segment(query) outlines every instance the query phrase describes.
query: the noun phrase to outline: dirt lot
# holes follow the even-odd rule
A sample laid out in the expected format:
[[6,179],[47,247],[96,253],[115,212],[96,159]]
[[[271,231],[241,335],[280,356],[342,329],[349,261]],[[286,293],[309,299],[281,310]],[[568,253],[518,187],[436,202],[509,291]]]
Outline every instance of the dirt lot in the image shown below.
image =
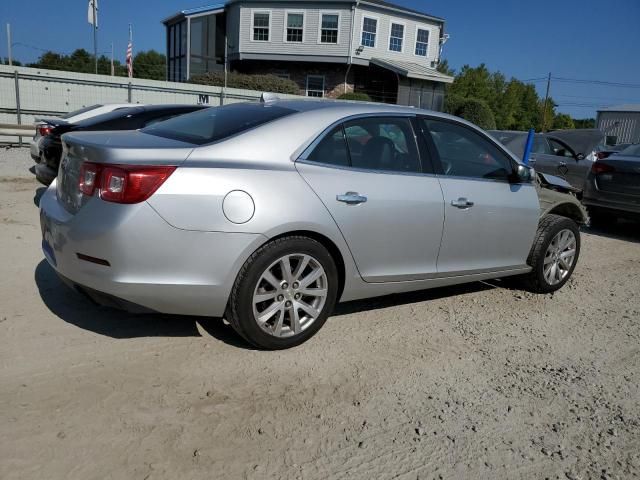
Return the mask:
[[481,283],[342,305],[316,337],[297,349],[281,352],[254,351],[241,341],[218,319],[167,316],[134,316],[97,308],[62,285],[43,258],[34,195],[38,186],[25,170],[30,165],[27,151],[1,151],[0,160],[0,473],[1,479],[323,478],[569,478],[637,478],[640,474],[640,226],[626,223],[608,232],[584,232],[582,256],[571,283],[555,295],[539,296],[500,287],[499,283]]

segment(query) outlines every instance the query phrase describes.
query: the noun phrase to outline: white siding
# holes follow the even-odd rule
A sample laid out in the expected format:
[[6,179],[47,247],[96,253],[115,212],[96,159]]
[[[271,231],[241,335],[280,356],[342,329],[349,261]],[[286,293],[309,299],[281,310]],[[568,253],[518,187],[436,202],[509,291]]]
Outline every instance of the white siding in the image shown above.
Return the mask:
[[[241,53],[302,55],[309,56],[338,56],[347,57],[349,48],[349,34],[351,26],[351,9],[330,4],[326,6],[318,6],[314,8],[309,8],[308,4],[250,3],[243,3],[240,9],[240,39],[239,43]],[[339,25],[338,44],[319,44],[320,15],[324,12],[338,12],[340,16]],[[252,10],[269,10],[271,14],[270,25],[271,23],[269,42],[252,41]],[[304,22],[303,43],[286,42],[285,29],[286,11],[295,12],[304,12]]]
[[[356,11],[356,18],[354,28],[354,35],[353,50],[357,49],[361,42],[361,37],[363,17],[370,17],[378,20],[375,48],[365,47],[362,53],[357,57],[368,60],[372,58],[386,58],[412,62],[430,66],[430,62],[435,61],[438,56],[440,31],[440,25],[426,20],[417,20],[409,15],[404,16],[398,12],[392,14],[376,9],[360,6]],[[403,52],[389,51],[389,39],[391,23],[399,23],[405,26],[403,46]],[[415,55],[415,46],[417,27],[429,30],[429,39],[427,57]]]

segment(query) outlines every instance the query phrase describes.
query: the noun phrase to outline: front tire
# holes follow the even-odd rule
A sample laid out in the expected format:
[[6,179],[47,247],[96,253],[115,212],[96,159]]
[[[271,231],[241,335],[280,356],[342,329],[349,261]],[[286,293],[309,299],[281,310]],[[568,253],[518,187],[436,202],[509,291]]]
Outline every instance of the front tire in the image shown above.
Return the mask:
[[245,262],[238,275],[230,296],[227,318],[237,333],[256,347],[271,350],[291,348],[308,340],[322,327],[335,306],[338,289],[338,273],[334,260],[324,246],[311,238],[298,236],[275,239],[261,247]]
[[576,266],[580,251],[580,233],[577,225],[572,219],[551,214],[544,217],[539,224],[534,243],[530,252],[527,262],[532,268],[531,272],[524,277],[525,286],[528,290],[538,293],[549,293],[558,290],[569,280]]

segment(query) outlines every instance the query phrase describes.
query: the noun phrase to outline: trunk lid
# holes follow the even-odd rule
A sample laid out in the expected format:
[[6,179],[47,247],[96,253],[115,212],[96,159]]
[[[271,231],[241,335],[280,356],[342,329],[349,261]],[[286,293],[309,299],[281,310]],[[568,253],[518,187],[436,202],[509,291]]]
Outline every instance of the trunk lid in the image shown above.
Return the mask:
[[107,164],[134,165],[178,165],[184,162],[194,148],[192,144],[149,135],[138,131],[113,131],[109,132],[75,132],[62,135],[63,152],[60,163],[57,180],[57,198],[68,212],[74,214],[78,212],[88,199],[79,189],[79,176],[83,162],[89,162]]
[[640,196],[640,157],[636,157],[616,155],[613,155],[604,160],[600,160],[599,163],[612,167],[614,171],[601,173],[596,176],[596,181],[598,189],[604,192]]

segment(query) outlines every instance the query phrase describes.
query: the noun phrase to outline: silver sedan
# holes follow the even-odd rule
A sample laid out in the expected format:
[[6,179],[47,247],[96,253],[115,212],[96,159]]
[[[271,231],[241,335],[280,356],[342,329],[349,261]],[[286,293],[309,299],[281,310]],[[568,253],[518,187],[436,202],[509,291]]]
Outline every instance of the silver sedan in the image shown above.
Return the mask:
[[44,255],[62,279],[100,303],[129,310],[226,317],[239,334],[258,347],[269,349],[287,348],[305,342],[321,328],[337,302],[508,276],[519,276],[532,291],[549,292],[559,289],[570,278],[580,253],[579,223],[584,220],[574,201],[554,201],[552,209],[541,206],[533,172],[482,130],[460,119],[438,113],[396,106],[323,101],[262,101],[207,109],[163,122],[135,132],[76,132],[62,136],[64,152],[57,181],[43,194],[40,205]]

